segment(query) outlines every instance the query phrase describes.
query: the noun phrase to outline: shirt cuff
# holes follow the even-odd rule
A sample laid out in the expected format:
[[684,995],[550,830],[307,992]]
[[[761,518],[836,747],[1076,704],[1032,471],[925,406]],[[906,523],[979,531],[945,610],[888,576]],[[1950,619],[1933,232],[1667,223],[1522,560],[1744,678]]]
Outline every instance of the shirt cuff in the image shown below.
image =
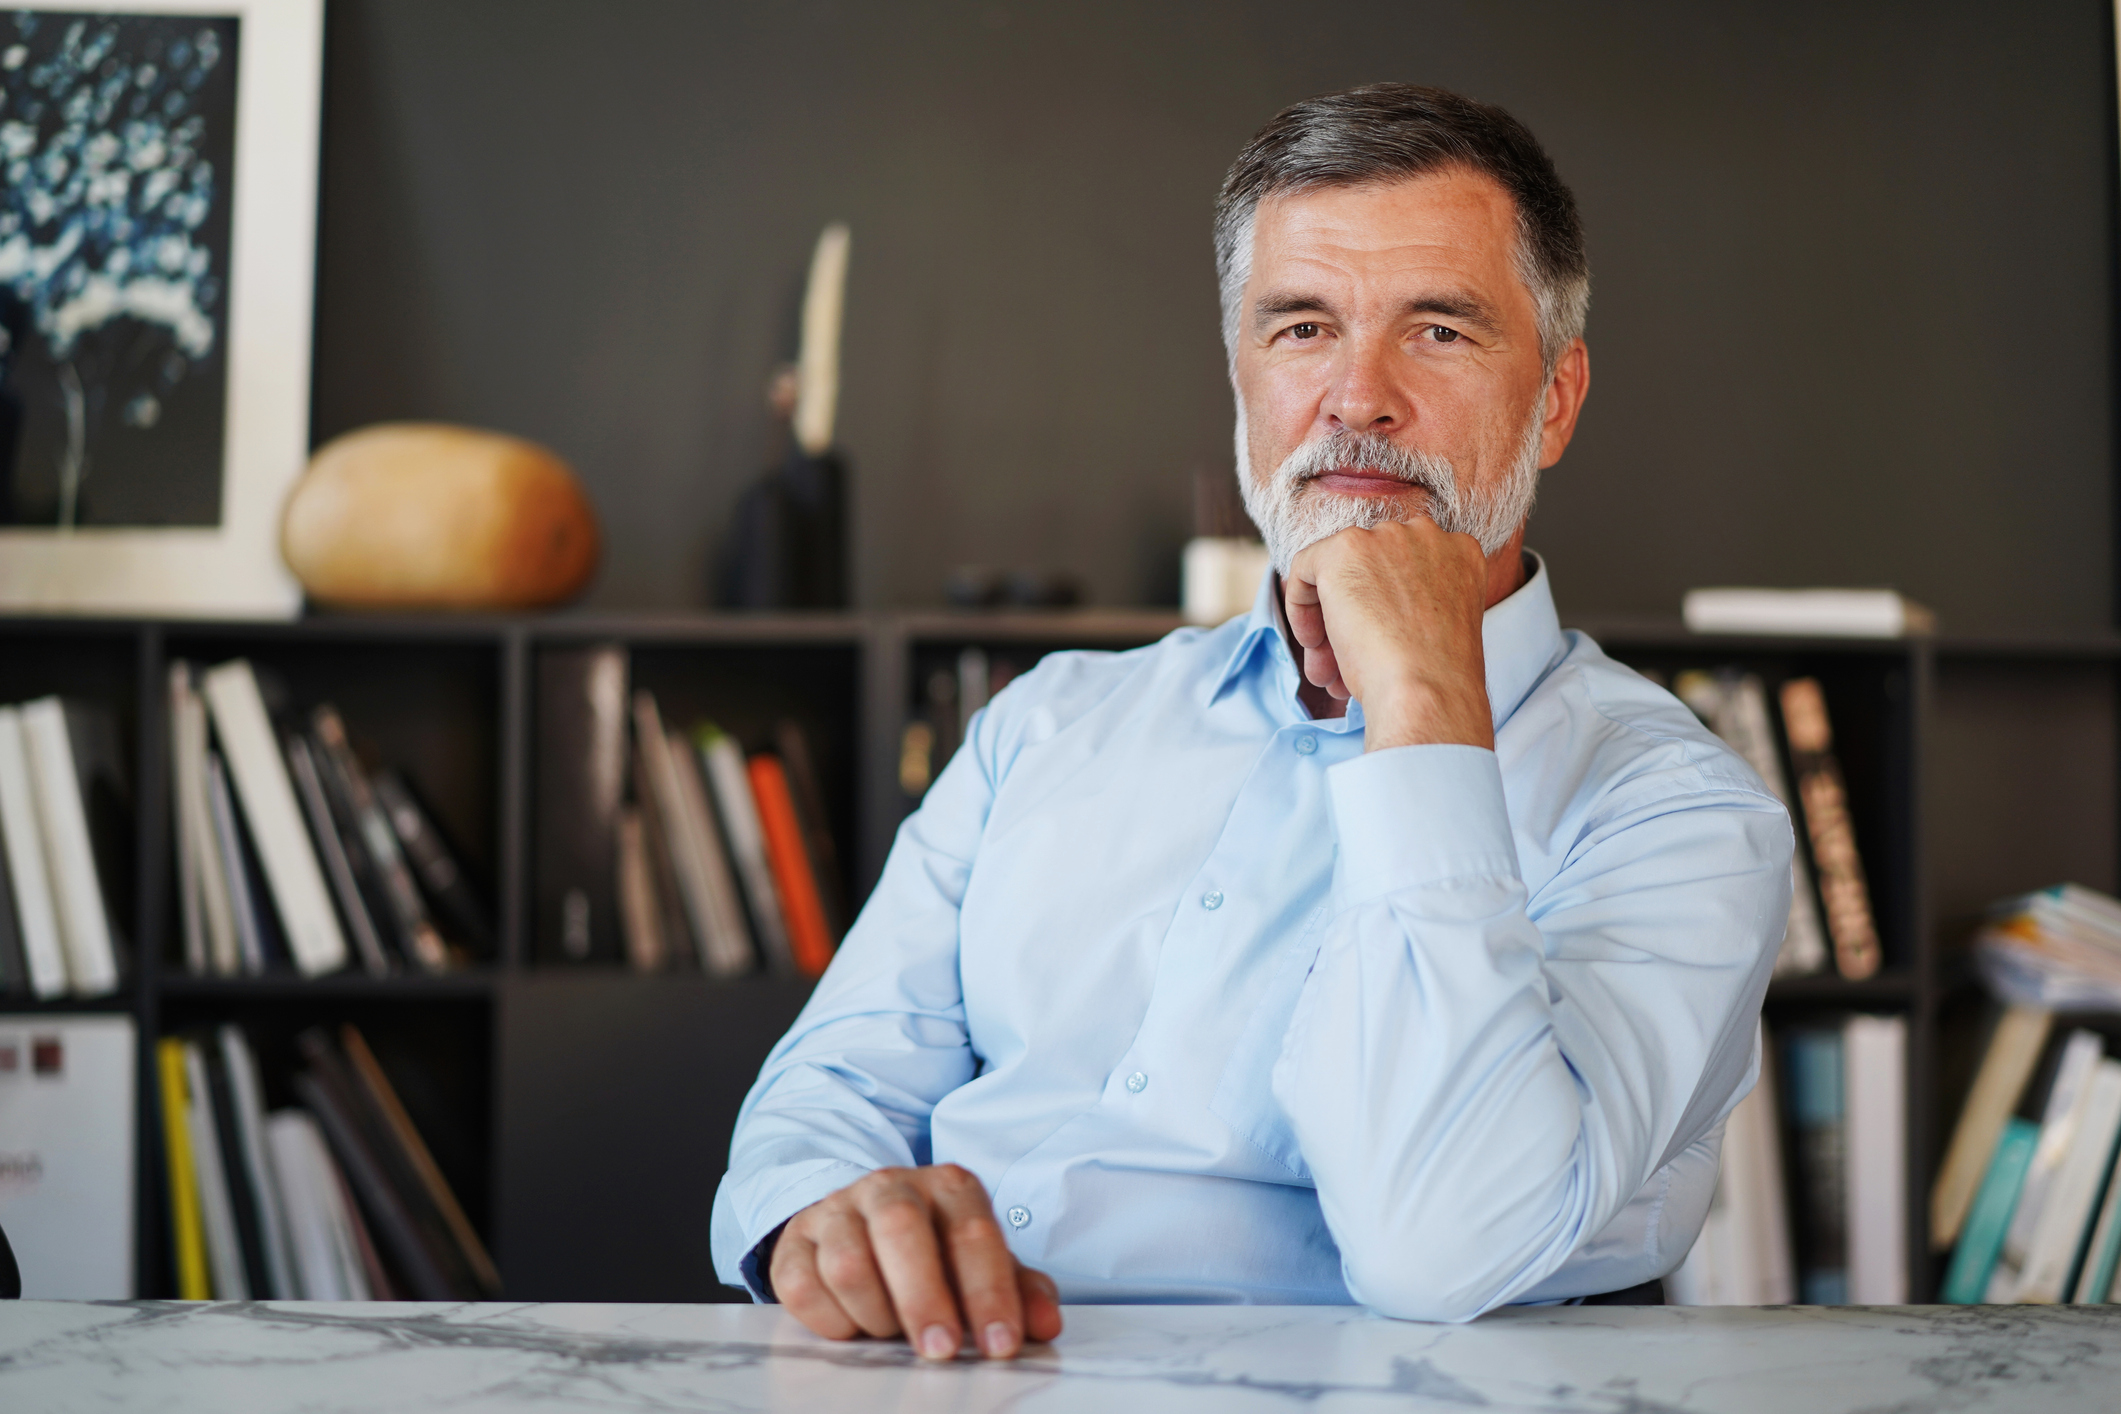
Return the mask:
[[1519,881],[1520,873],[1497,756],[1490,749],[1461,745],[1416,745],[1371,752],[1331,767],[1328,776],[1339,855],[1334,886],[1337,906],[1342,909],[1399,891],[1465,877]]

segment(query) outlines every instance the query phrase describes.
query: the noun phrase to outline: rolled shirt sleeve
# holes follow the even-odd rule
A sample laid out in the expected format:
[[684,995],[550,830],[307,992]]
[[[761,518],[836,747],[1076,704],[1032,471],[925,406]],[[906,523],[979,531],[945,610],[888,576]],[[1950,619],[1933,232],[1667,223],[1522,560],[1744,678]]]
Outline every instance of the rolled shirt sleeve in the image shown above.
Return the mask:
[[1371,753],[1334,765],[1328,779],[1339,846],[1330,924],[1294,1012],[1271,1083],[1307,1160],[1353,1296],[1382,1313],[1416,1319],[1463,1320],[1530,1293],[1612,1220],[1658,1170],[1704,1139],[1747,1086],[1753,1024],[1788,908],[1791,832],[1786,813],[1749,780],[1698,772],[1680,788],[1665,778],[1603,798],[1535,900],[1522,883],[1503,777],[1493,751],[1467,746],[1415,746]]

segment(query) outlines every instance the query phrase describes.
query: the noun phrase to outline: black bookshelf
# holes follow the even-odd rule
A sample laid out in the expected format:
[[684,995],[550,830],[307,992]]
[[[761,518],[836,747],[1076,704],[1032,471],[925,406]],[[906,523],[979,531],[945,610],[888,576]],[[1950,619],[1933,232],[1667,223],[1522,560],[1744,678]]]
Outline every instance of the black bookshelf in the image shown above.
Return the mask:
[[[596,642],[625,645],[635,683],[654,689],[673,722],[711,716],[742,738],[793,715],[811,738],[851,899],[865,898],[912,800],[897,781],[900,733],[919,709],[921,681],[971,648],[1023,668],[1048,651],[1146,645],[1179,625],[1169,612],[314,617],[286,624],[0,618],[0,703],[56,692],[108,705],[131,743],[137,828],[125,921],[131,956],[120,992],[91,1002],[5,1002],[6,1010],[125,1012],[142,1036],[137,1211],[139,1290],[172,1294],[150,1040],[168,1030],[234,1019],[257,1034],[270,1089],[302,1025],[351,1019],[370,1035],[519,1298],[724,1300],[707,1255],[707,1218],[736,1110],[764,1054],[808,996],[803,984],[536,965],[530,943],[536,817],[534,669],[540,653]],[[1978,1052],[1981,1012],[1962,952],[1980,908],[1995,897],[2067,878],[2113,890],[2121,863],[2121,638],[1857,640],[1699,636],[1665,621],[1586,625],[1613,657],[1656,672],[1738,665],[1770,678],[1816,675],[1827,693],[1884,946],[1885,969],[1860,984],[1829,976],[1777,981],[1767,1000],[1771,1023],[1864,1010],[1909,1019],[1911,1292],[1927,1299],[1942,1268],[1927,1252],[1927,1191]],[[494,908],[496,945],[469,970],[445,976],[198,978],[183,972],[168,829],[165,682],[173,658],[207,663],[248,656],[302,706],[335,701],[358,739],[405,772],[439,818]]]

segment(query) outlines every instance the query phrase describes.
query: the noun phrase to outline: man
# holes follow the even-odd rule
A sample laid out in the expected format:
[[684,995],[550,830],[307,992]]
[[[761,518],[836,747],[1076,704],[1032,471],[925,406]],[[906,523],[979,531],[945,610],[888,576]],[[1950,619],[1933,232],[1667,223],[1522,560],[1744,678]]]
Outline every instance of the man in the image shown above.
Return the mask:
[[1543,566],[1520,548],[1538,472],[1562,457],[1587,392],[1587,270],[1573,200],[1532,136],[1504,112],[1435,90],[1384,84],[1301,103],[1277,116],[1240,155],[1222,190],[1215,223],[1242,489],[1276,566],[1250,617],[1125,654],[1057,653],[996,698],[899,836],[873,899],[748,1099],[713,1216],[719,1269],[829,1337],[905,1335],[924,1356],[952,1357],[966,1334],[990,1357],[1059,1332],[1058,1300],[1358,1302],[1399,1317],[1461,1321],[1504,1303],[1603,1297],[1661,1279],[1691,1247],[1712,1196],[1722,1120],[1753,1080],[1755,1020],[1787,912],[1791,826],[1756,778],[1667,695],[1558,626]]

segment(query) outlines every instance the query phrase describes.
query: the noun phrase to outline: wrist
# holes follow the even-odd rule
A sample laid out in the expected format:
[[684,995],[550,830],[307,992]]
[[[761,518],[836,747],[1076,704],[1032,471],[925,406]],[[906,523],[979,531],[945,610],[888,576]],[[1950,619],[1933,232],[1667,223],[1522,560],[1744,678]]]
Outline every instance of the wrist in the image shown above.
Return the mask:
[[1493,749],[1493,722],[1484,682],[1438,684],[1417,678],[1376,693],[1376,700],[1363,696],[1365,751],[1378,751],[1413,745],[1464,745]]

